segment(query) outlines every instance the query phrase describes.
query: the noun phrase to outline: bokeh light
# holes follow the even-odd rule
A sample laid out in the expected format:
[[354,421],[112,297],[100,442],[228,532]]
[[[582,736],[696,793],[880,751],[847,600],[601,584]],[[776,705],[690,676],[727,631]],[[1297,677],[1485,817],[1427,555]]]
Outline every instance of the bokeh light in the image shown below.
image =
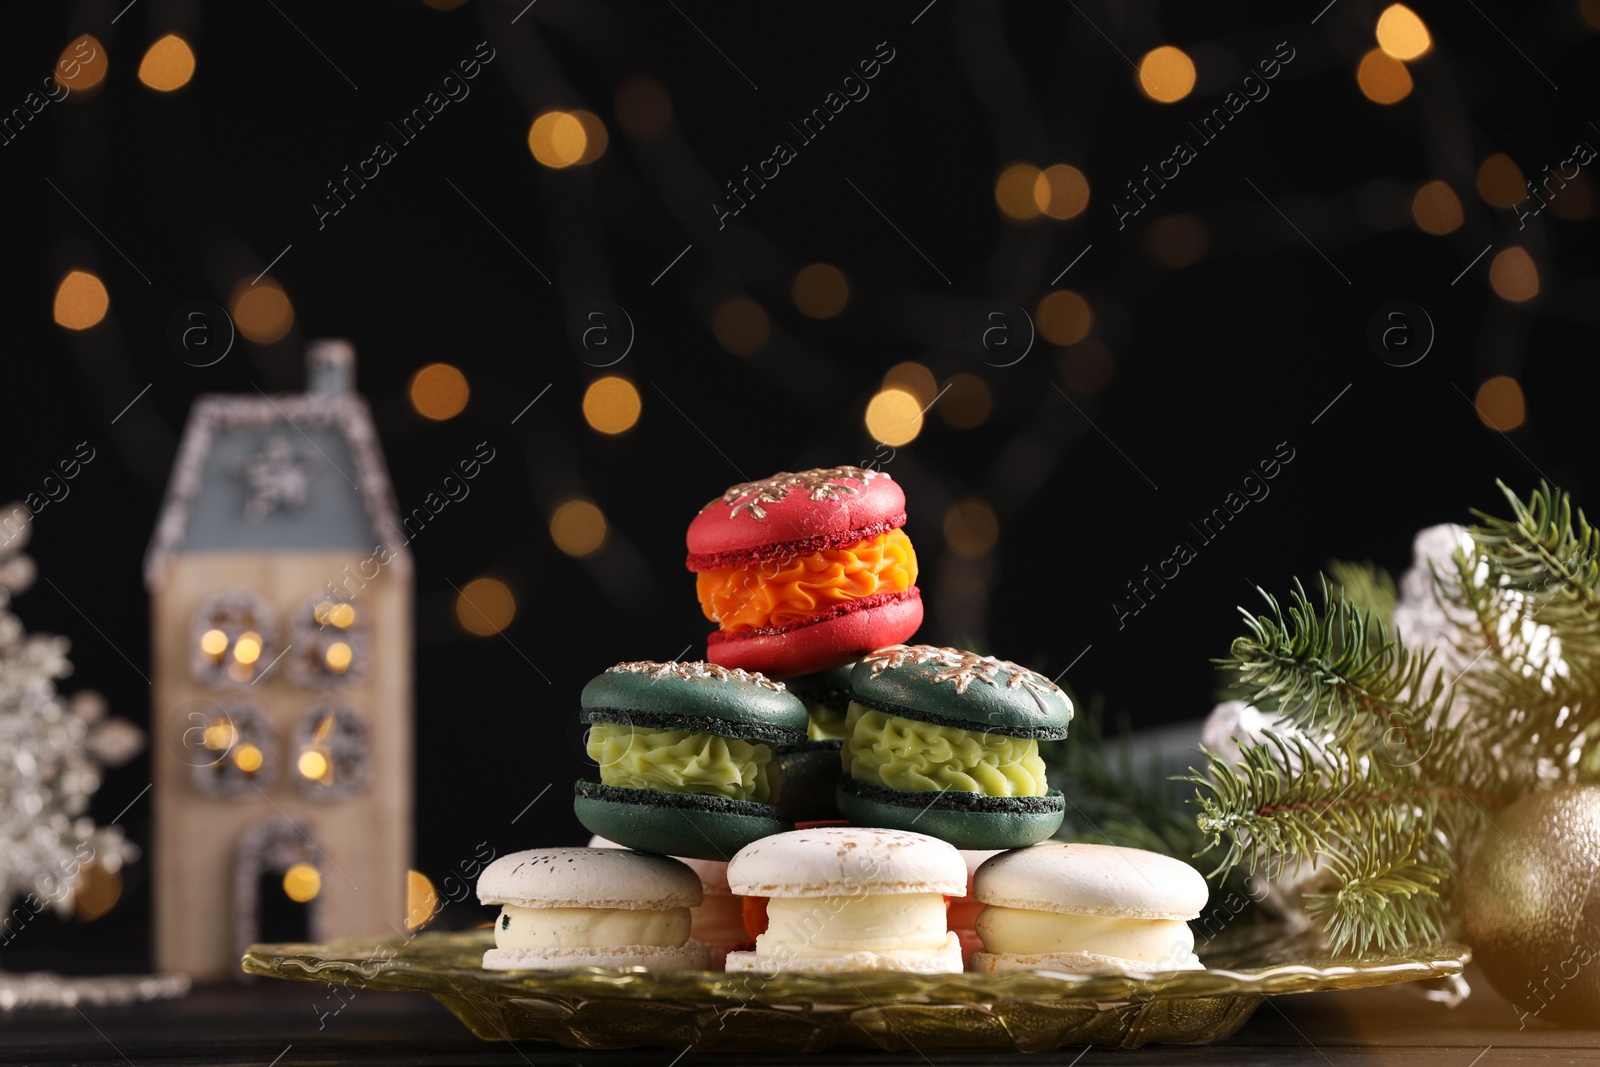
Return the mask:
[[1082,213],[1089,203],[1090,189],[1086,176],[1076,167],[1066,164],[1056,164],[1044,169],[1036,178],[1033,193],[1036,207],[1044,214],[1059,220],[1070,219]]
[[327,668],[332,674],[340,674],[345,672],[349,667],[353,659],[353,651],[349,644],[343,641],[337,641],[330,644],[324,652],[324,661]]
[[287,336],[294,323],[295,317],[291,302],[277,282],[269,277],[263,277],[256,282],[241,281],[235,289],[230,302],[230,312],[238,332],[248,340],[260,344],[272,344]]
[[253,631],[247,631],[234,642],[233,649],[233,658],[241,664],[249,665],[255,663],[260,657],[263,647],[263,640],[259,634]]
[[480,636],[489,636],[500,633],[513,621],[516,613],[516,600],[506,583],[490,577],[480,577],[468,582],[459,592],[455,608],[458,621],[469,633]]
[[1406,98],[1413,88],[1412,78],[1404,63],[1376,47],[1365,54],[1357,68],[1357,79],[1360,89],[1367,98],[1378,104],[1387,105],[1396,103]]
[[608,376],[594,381],[585,392],[582,403],[583,414],[589,425],[598,432],[610,435],[620,434],[634,426],[639,418],[642,404],[639,392],[631,382],[622,377]]
[[1578,7],[1580,16],[1590,27],[1600,29],[1600,0],[1580,0]]
[[792,296],[797,309],[807,316],[818,319],[832,318],[844,310],[849,300],[849,286],[844,274],[835,266],[825,263],[815,263],[802,268],[795,276],[792,286]]
[[119,871],[109,870],[100,861],[93,861],[82,867],[72,894],[72,903],[75,918],[80,922],[91,922],[108,913],[120,899],[123,889],[123,880]]
[[138,70],[138,78],[147,87],[160,92],[172,92],[188,84],[194,74],[196,62],[192,49],[183,38],[175,34],[169,34],[154,42],[145,53]]
[[75,93],[81,93],[98,85],[104,80],[109,68],[108,54],[100,41],[91,34],[83,34],[71,42],[63,49],[53,73],[57,80]]
[[947,545],[956,555],[970,559],[981,558],[992,550],[997,540],[999,531],[998,519],[991,505],[979,498],[973,497],[958,501],[949,508],[944,519],[943,530]]
[[598,506],[589,500],[575,499],[563,503],[554,510],[549,525],[552,540],[563,553],[580,558],[592,555],[600,550],[606,543],[608,532],[605,516]]
[[1499,297],[1510,302],[1519,303],[1527,301],[1538,295],[1540,288],[1540,282],[1537,267],[1527,251],[1516,245],[1498,252],[1491,261],[1489,275],[1491,286]]
[[1514,378],[1507,376],[1495,376],[1482,383],[1477,392],[1475,402],[1479,417],[1485,426],[1503,432],[1508,432],[1522,426],[1526,417],[1526,405],[1521,387]]
[[1010,218],[1025,221],[1037,218],[1041,212],[1035,193],[1041,174],[1040,169],[1028,163],[1015,163],[1003,170],[996,180],[994,193],[997,204],[1002,212]]
[[992,410],[993,400],[990,388],[984,379],[972,373],[961,373],[950,378],[935,408],[947,424],[958,429],[969,429],[977,427],[987,420]]
[[1036,310],[1035,321],[1040,335],[1053,344],[1062,345],[1076,344],[1089,334],[1093,320],[1092,311],[1087,299],[1072,290],[1057,290],[1046,295],[1040,302]]
[[570,113],[578,120],[584,131],[585,137],[584,149],[577,161],[579,165],[592,163],[602,157],[609,142],[609,134],[603,121],[593,112],[585,110],[576,110]]
[[214,658],[221,657],[228,647],[229,640],[225,632],[219,629],[211,629],[204,632],[199,643],[203,653]]
[[1141,90],[1148,98],[1156,102],[1169,103],[1180,101],[1189,95],[1196,81],[1196,69],[1192,60],[1184,51],[1174,46],[1162,45],[1145,54],[1138,64],[1138,83]]
[[439,897],[431,880],[422,872],[415,870],[408,870],[406,876],[406,910],[405,925],[408,932],[414,932],[428,925],[435,916],[439,908]]
[[899,389],[916,397],[919,403],[919,410],[933,403],[938,393],[938,385],[933,373],[924,365],[915,361],[905,361],[890,368],[883,377],[881,385],[886,389]]
[[316,898],[320,892],[322,879],[316,868],[307,863],[296,863],[285,872],[282,881],[283,892],[292,900],[298,903],[306,903]]
[[55,295],[53,309],[54,322],[66,329],[84,330],[101,322],[109,309],[109,295],[104,285],[96,275],[82,270],[72,270],[60,282]]
[[528,146],[535,159],[544,166],[555,169],[591,162],[604,152],[606,138],[603,123],[590,112],[580,111],[551,110],[539,115],[529,127]]
[[1060,361],[1060,372],[1064,384],[1081,394],[1092,395],[1101,391],[1110,384],[1115,370],[1115,359],[1109,348],[1096,339],[1088,339],[1079,344],[1068,347],[1063,351]]
[[1464,216],[1462,206],[1459,199],[1449,184],[1441,180],[1435,180],[1426,183],[1417,190],[1411,205],[1412,215],[1418,227],[1429,234],[1440,235],[1451,233],[1462,225]]
[[1425,54],[1431,48],[1431,37],[1423,20],[1405,4],[1395,3],[1386,8],[1379,17],[1376,27],[1376,35],[1379,46],[1388,55],[1398,60],[1414,60]]
[[1147,251],[1154,263],[1166,269],[1181,269],[1192,265],[1204,257],[1209,245],[1209,236],[1205,224],[1193,214],[1179,213],[1162,217],[1153,223],[1146,234]]
[[470,395],[470,387],[463,373],[452,365],[440,362],[424,366],[410,379],[409,396],[413,407],[421,416],[436,421],[447,420],[461,413],[467,405]]
[[880,390],[869,402],[864,417],[867,431],[876,440],[893,448],[909,443],[920,434],[923,424],[922,406],[915,395],[898,388]]
[[719,344],[728,352],[741,356],[751,355],[765,346],[770,337],[771,327],[769,316],[760,304],[748,298],[738,297],[723,302],[713,314],[712,331]]
[[328,774],[329,763],[325,754],[319,750],[309,749],[302,752],[298,758],[296,766],[298,773],[307,780],[315,781],[320,780]]
[[673,116],[670,98],[661,83],[654,78],[646,76],[636,76],[622,83],[614,97],[614,110],[619,123],[628,133],[640,136],[653,136],[665,129]]
[[1523,173],[1515,161],[1505,153],[1496,153],[1483,161],[1478,170],[1476,184],[1479,193],[1484,201],[1494,207],[1508,209],[1525,200],[1527,196],[1526,185]]
[[260,770],[264,762],[264,756],[258,746],[247,743],[237,746],[231,753],[233,760],[240,770],[246,774],[254,774]]

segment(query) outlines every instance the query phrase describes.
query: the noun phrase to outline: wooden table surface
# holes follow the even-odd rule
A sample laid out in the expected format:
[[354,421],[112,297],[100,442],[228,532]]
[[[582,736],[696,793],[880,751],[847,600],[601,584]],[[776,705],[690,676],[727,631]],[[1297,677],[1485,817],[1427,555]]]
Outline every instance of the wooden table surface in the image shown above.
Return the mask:
[[1468,971],[1474,995],[1452,1010],[1395,988],[1283,997],[1266,1002],[1236,1036],[1209,1046],[1153,1046],[1137,1050],[1067,1048],[1048,1054],[842,1050],[810,1055],[684,1054],[666,1048],[578,1052],[540,1043],[487,1043],[472,1037],[452,1015],[425,995],[364,991],[319,1032],[312,986],[276,982],[201,986],[183,1001],[129,1008],[0,1015],[0,1063],[104,1065],[301,1065],[346,1063],[499,1065],[624,1064],[683,1067],[707,1063],[890,1065],[1019,1063],[1097,1065],[1311,1064],[1321,1066],[1398,1064],[1426,1067],[1500,1067],[1504,1065],[1600,1062],[1600,1016],[1590,1029],[1559,1029],[1534,1022],[1521,1031],[1509,1003],[1495,995],[1475,968]]

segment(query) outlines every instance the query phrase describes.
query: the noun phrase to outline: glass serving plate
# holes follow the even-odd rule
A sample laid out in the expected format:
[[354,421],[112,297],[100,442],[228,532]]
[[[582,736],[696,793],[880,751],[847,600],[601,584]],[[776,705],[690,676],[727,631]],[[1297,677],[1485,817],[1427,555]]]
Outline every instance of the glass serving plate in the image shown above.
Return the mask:
[[1311,937],[1272,923],[1240,921],[1201,947],[1207,970],[1118,975],[1032,973],[923,975],[873,971],[831,975],[781,974],[768,978],[739,974],[586,968],[560,972],[483,970],[480,957],[493,943],[491,930],[309,944],[259,944],[247,949],[242,968],[252,974],[308,982],[429,993],[452,1010],[475,1035],[488,1040],[543,1040],[574,1048],[662,1047],[711,1051],[815,1051],[837,1046],[876,1047],[889,1050],[1008,1049],[1031,1052],[1082,1044],[1131,1048],[1153,1042],[1192,1043],[1222,1039],[1237,1030],[1268,995],[1366,987],[1457,976],[1470,956],[1465,946],[1451,944],[1403,955],[1378,953],[1335,959]]

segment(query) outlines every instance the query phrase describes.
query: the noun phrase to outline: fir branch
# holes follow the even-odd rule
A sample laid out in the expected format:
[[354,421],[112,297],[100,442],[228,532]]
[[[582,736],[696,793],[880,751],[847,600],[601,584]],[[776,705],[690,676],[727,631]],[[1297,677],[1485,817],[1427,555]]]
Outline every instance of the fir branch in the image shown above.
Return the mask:
[[[1398,593],[1394,579],[1386,570],[1369,561],[1357,562],[1330,560],[1327,569],[1339,598],[1354,610],[1370,618],[1387,619],[1391,617],[1398,600]],[[1376,631],[1369,631],[1369,638],[1376,635]]]
[[1329,892],[1308,892],[1305,896],[1308,917],[1322,921],[1333,952],[1362,951],[1373,944],[1381,950],[1398,951],[1411,944],[1438,943],[1444,936],[1447,918],[1439,886],[1451,876],[1448,865],[1421,858],[1422,831],[1414,829],[1399,850],[1376,839],[1362,840],[1351,852],[1333,851],[1324,856],[1325,863],[1338,882],[1338,888]]

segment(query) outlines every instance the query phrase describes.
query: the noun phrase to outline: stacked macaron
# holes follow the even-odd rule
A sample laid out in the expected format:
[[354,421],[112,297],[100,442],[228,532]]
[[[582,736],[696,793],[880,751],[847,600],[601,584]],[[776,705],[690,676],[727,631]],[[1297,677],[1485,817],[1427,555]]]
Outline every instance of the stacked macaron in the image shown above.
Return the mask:
[[[690,940],[701,944],[708,950],[710,969],[722,970],[727,952],[748,940],[744,923],[744,904],[741,898],[733,894],[728,881],[726,862],[680,857],[671,857],[692,870],[700,881],[702,897],[701,903],[690,908]],[[623,849],[622,845],[596,835],[589,840],[589,848]]]

